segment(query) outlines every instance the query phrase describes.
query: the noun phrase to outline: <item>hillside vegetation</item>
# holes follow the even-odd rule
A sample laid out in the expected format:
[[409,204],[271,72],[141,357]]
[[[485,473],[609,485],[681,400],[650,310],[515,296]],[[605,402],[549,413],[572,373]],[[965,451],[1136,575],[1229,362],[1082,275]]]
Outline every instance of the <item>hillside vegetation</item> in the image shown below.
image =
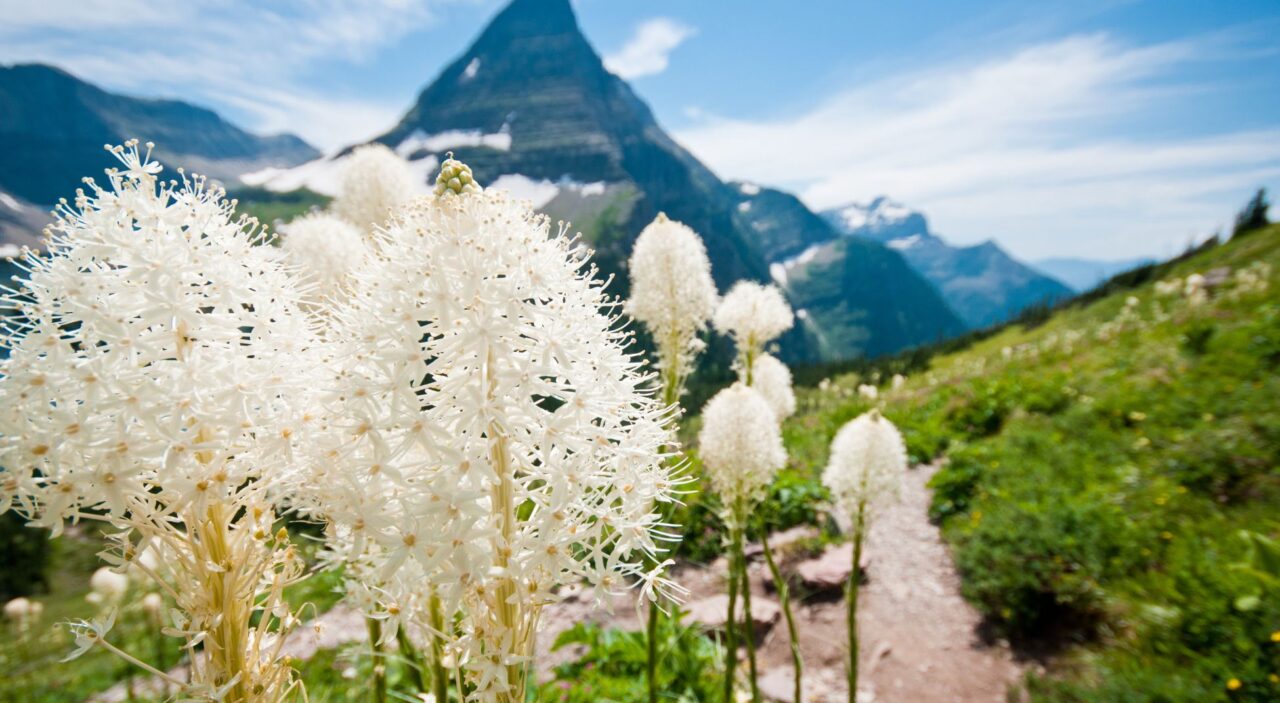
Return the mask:
[[1024,324],[1008,327],[963,349],[938,356],[894,390],[886,374],[838,376],[801,395],[803,411],[788,424],[788,444],[796,486],[814,485],[831,437],[839,426],[872,403],[855,390],[860,383],[879,383],[886,414],[901,426],[915,462],[944,461],[935,479],[932,515],[952,545],[967,596],[987,618],[993,635],[1007,636],[1030,656],[1044,657],[1048,671],[1029,677],[1028,689],[1037,701],[1272,701],[1280,699],[1280,390],[1280,227],[1272,226],[1135,276],[1113,281],[1105,291]]

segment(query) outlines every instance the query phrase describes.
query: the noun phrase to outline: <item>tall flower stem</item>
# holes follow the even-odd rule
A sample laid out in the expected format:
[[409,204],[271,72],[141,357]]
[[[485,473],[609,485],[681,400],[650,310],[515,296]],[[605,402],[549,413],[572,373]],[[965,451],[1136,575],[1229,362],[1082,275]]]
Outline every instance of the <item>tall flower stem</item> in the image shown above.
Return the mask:
[[724,695],[724,703],[734,703],[734,683],[737,659],[737,636],[736,605],[739,580],[736,565],[736,554],[742,538],[739,530],[731,527],[731,545],[728,559],[729,565],[728,608],[725,626],[726,636]]
[[374,618],[366,618],[373,668],[373,688],[371,692],[373,703],[386,703],[386,675],[385,654],[382,649],[381,641],[381,621]]
[[[500,534],[496,546],[496,567],[505,574],[499,581],[495,593],[500,625],[509,634],[519,651],[526,647],[528,635],[524,630],[517,601],[516,584],[508,572],[512,544],[515,536],[517,519],[515,504],[515,478],[504,432],[496,421],[491,421],[486,430],[490,445],[490,462],[497,479],[493,489],[493,503],[499,515]],[[524,703],[526,678],[532,666],[506,665],[508,691],[502,697],[514,703]],[[490,347],[483,370],[483,379],[488,399],[494,400],[497,392],[496,361],[494,350]]]
[[237,582],[240,571],[231,556],[229,519],[221,502],[216,500],[209,505],[203,520],[199,522],[199,538],[193,545],[206,564],[215,567],[203,569],[204,585],[213,611],[220,614],[218,621],[209,634],[210,645],[206,649],[219,685],[235,680],[225,697],[226,701],[237,703],[250,700],[247,685],[249,674],[245,666],[245,654],[249,651],[248,633],[249,609],[252,605],[237,597],[239,590]]
[[[655,600],[650,602],[646,628],[646,643],[647,647],[646,676],[649,703],[658,703],[657,667],[660,654],[658,650],[657,638],[658,626],[662,613]],[[678,402],[683,383],[678,357],[678,340],[674,335],[664,343],[663,378],[662,396],[664,404],[669,407]],[[656,507],[663,520],[667,518],[663,503]],[[656,564],[658,560],[656,555],[650,561]]]
[[[429,615],[433,631],[430,641],[432,660],[432,686],[437,703],[448,703],[448,694],[449,678],[444,666],[443,658],[444,654],[443,650],[444,622],[441,604],[438,596],[433,591],[429,600]],[[459,693],[463,694],[460,688]]]
[[411,672],[411,677],[414,683],[415,691],[419,693],[427,693],[425,664],[421,653],[412,641],[404,627],[398,627],[396,635],[398,647]]
[[849,643],[848,677],[849,703],[856,703],[858,687],[859,645],[857,627],[857,615],[860,573],[859,573],[866,519],[866,502],[861,500],[858,505],[854,521],[853,540],[853,563],[846,589],[847,622]]
[[802,661],[797,630],[789,602],[789,586],[779,570],[767,540],[767,530],[761,529],[761,542],[765,559],[774,581],[788,629],[789,638],[794,670],[794,690],[793,697],[794,703],[801,703],[802,695]]
[[[747,561],[745,557],[744,541],[740,532],[735,556],[743,600],[743,619],[748,658],[750,688],[753,703],[759,703],[758,675],[753,612],[751,606],[751,583],[747,569]],[[739,524],[745,524],[745,508],[739,511]]]

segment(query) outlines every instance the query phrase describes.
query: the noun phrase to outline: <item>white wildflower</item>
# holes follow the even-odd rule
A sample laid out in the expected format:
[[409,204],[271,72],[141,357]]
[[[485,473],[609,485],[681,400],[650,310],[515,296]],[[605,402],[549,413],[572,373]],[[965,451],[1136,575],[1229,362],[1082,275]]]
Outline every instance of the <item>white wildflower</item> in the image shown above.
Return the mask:
[[[161,184],[155,177],[158,168],[132,143],[111,149],[126,169],[108,172],[109,185],[78,192],[73,206],[64,202],[49,232],[48,254],[26,256],[29,273],[5,299],[4,345],[12,351],[0,364],[0,481],[10,507],[37,524],[61,533],[65,520],[94,519],[116,526],[112,563],[123,570],[149,543],[161,543],[169,556],[163,568],[195,630],[211,629],[215,620],[240,623],[217,631],[247,632],[254,608],[275,606],[281,588],[301,576],[301,565],[285,544],[265,540],[271,533],[271,500],[291,475],[291,457],[303,418],[294,402],[315,385],[305,363],[313,335],[309,318],[300,311],[293,280],[252,220],[236,219],[223,193],[196,176]],[[240,688],[259,686],[268,693],[286,684],[288,668],[245,642],[209,640],[192,685],[240,676]],[[234,661],[246,662],[237,673],[220,668]],[[255,591],[264,582],[276,596]]]
[[904,387],[906,379],[902,374],[894,374],[891,381],[891,388],[896,391]]
[[869,384],[859,384],[857,391],[859,396],[866,400],[873,401],[877,400],[879,396],[878,386]]
[[1185,279],[1183,290],[1183,294],[1190,305],[1197,306],[1207,302],[1208,298],[1208,290],[1206,277],[1198,273],[1193,273]]
[[626,349],[630,337],[605,310],[611,305],[575,240],[549,231],[549,221],[498,191],[475,192],[447,162],[439,196],[414,202],[387,226],[378,263],[357,273],[351,297],[333,312],[334,358],[345,360],[331,383],[321,420],[330,430],[316,445],[317,474],[310,483],[322,490],[311,508],[348,532],[353,551],[371,542],[372,569],[385,581],[410,561],[422,569],[419,592],[431,591],[462,635],[457,645],[476,700],[522,700],[540,609],[555,600],[557,586],[585,579],[600,596],[622,591],[645,575],[644,562],[661,553],[664,527],[657,522],[657,504],[672,501],[678,483],[659,448],[671,442],[668,411],[645,390],[650,384]]
[[794,316],[781,291],[774,285],[764,286],[753,281],[745,280],[735,284],[725,296],[716,310],[713,321],[717,330],[732,337],[738,347],[740,371],[744,378],[755,356],[763,351],[764,346],[792,327],[794,323]]
[[5,603],[3,610],[5,618],[16,625],[18,629],[24,632],[39,620],[43,612],[43,605],[38,601],[34,601],[24,597],[17,597]]
[[154,624],[159,624],[163,622],[164,614],[164,602],[162,597],[159,593],[151,592],[145,595],[141,600],[141,606],[149,621]]
[[751,509],[763,498],[775,474],[785,463],[787,458],[778,422],[768,402],[756,389],[736,383],[715,395],[702,410],[703,426],[699,436],[699,454],[712,487],[720,496],[725,511],[723,516],[731,529],[742,529]]
[[366,232],[372,232],[375,227],[385,224],[393,212],[411,201],[419,187],[407,162],[386,146],[376,143],[358,147],[352,151],[346,162],[339,193],[330,206],[332,212]]
[[769,354],[762,354],[754,361],[751,387],[758,391],[768,403],[778,421],[782,421],[794,414],[796,407],[796,399],[792,385],[792,376],[788,367],[781,361]]
[[107,567],[101,567],[94,572],[89,580],[91,591],[85,598],[91,603],[101,606],[109,606],[117,604],[124,598],[129,586],[129,580],[126,575]]
[[847,529],[850,521],[856,520],[859,513],[865,514],[881,500],[895,498],[902,476],[907,468],[907,456],[903,440],[896,427],[875,409],[859,416],[842,427],[832,442],[829,461],[821,479],[831,493],[841,524]]
[[347,221],[328,214],[316,213],[299,217],[282,228],[282,246],[288,257],[299,268],[304,279],[313,286],[313,298],[322,305],[345,296],[349,288],[353,272],[366,263],[371,253],[371,246],[361,231]]
[[711,276],[710,263],[702,239],[690,228],[661,214],[638,235],[630,260],[631,296],[627,303],[627,311],[648,328],[658,349],[658,367],[677,397],[697,355],[706,344],[697,336],[705,329],[717,303],[717,293]]
[[1176,278],[1166,279],[1156,282],[1154,289],[1157,295],[1163,297],[1167,297],[1180,294],[1184,285],[1182,279]]

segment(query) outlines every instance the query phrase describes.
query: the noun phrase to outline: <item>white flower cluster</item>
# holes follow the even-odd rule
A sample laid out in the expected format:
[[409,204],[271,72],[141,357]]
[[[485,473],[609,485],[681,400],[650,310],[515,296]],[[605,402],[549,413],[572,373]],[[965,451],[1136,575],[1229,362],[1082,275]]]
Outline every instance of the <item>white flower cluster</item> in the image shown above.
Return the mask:
[[352,151],[346,162],[338,195],[330,205],[332,212],[366,232],[372,232],[373,228],[386,223],[392,212],[408,203],[419,189],[408,163],[385,145],[375,143],[359,147]]
[[874,401],[878,400],[879,394],[878,387],[872,384],[858,384],[857,391],[859,396],[865,400]]
[[690,228],[661,214],[639,234],[629,262],[632,294],[626,305],[628,313],[647,326],[658,348],[658,367],[664,376],[673,376],[668,383],[679,392],[697,354],[706,346],[699,337],[715,310],[718,298],[711,274],[710,263],[702,239]]
[[763,350],[764,345],[778,337],[794,325],[794,316],[781,291],[774,285],[765,286],[753,281],[745,280],[735,284],[725,296],[716,310],[713,321],[717,330],[732,337],[743,357],[753,357]]
[[702,410],[703,426],[699,436],[699,454],[713,488],[720,497],[723,507],[722,516],[731,529],[743,529],[752,507],[765,497],[765,493],[775,474],[786,462],[787,458],[778,421],[764,396],[753,388],[739,382],[715,394]]
[[762,354],[754,361],[752,373],[752,387],[764,397],[779,422],[793,415],[796,409],[796,399],[792,384],[792,375],[788,367],[773,355]]
[[1272,271],[1271,265],[1264,261],[1256,261],[1247,266],[1236,270],[1232,278],[1234,285],[1231,297],[1236,298],[1264,293],[1268,290]]
[[23,634],[30,630],[31,626],[40,620],[43,614],[43,604],[38,601],[31,600],[25,597],[17,597],[6,602],[3,607],[4,617],[13,624]]
[[282,245],[288,257],[300,267],[303,279],[312,285],[311,297],[319,305],[344,296],[351,286],[353,273],[364,265],[371,254],[371,248],[363,233],[349,222],[336,216],[322,213],[312,213],[297,218],[282,228]]
[[823,483],[829,489],[838,512],[837,517],[845,530],[861,511],[865,515],[876,506],[877,502],[895,497],[903,474],[908,466],[904,442],[896,427],[875,409],[859,416],[842,427],[832,442],[830,458],[822,476]]
[[[235,687],[279,691],[288,675],[274,654],[247,645],[250,610],[285,608],[275,595],[301,568],[289,547],[269,538],[272,499],[292,477],[293,458],[305,420],[293,400],[308,393],[315,380],[298,361],[310,355],[314,332],[290,275],[251,219],[232,220],[233,204],[198,177],[159,183],[160,168],[132,143],[111,149],[125,169],[108,171],[109,185],[77,192],[74,207],[63,201],[49,235],[47,254],[27,253],[28,279],[5,297],[4,345],[12,351],[0,366],[0,503],[59,534],[67,520],[102,519],[119,529],[116,565],[122,567],[153,543],[165,548],[164,576],[187,619],[174,627],[210,653],[192,675],[192,689],[228,686],[221,647],[240,648],[228,656],[252,656]],[[222,597],[245,599],[241,610],[227,611]],[[210,578],[219,582],[217,602],[208,602]],[[238,643],[219,637],[234,629]]]
[[[659,569],[645,570],[645,560],[660,560],[665,527],[658,522],[657,504],[672,501],[678,481],[660,448],[672,442],[668,411],[646,391],[650,381],[625,349],[630,337],[604,309],[611,307],[575,239],[549,232],[549,221],[502,194],[446,184],[438,197],[421,200],[404,209],[380,234],[379,258],[358,272],[349,300],[330,311],[333,367],[337,370],[319,412],[325,431],[316,443],[314,485],[326,487],[311,508],[351,535],[347,542],[385,583],[404,565],[413,562],[446,614],[458,613],[456,645],[478,700],[524,700],[524,678],[540,607],[555,600],[556,587],[584,578],[601,596],[620,592],[636,580],[648,591],[665,587]],[[453,638],[454,628],[436,635]]]

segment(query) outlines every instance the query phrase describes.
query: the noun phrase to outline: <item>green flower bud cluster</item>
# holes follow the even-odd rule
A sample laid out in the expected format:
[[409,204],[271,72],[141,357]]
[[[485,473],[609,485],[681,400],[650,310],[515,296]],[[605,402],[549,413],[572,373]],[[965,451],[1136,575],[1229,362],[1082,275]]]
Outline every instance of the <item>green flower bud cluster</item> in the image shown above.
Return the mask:
[[470,167],[452,157],[452,151],[442,164],[440,173],[437,177],[434,191],[437,197],[449,193],[460,195],[464,193],[481,193],[481,188],[474,178]]

